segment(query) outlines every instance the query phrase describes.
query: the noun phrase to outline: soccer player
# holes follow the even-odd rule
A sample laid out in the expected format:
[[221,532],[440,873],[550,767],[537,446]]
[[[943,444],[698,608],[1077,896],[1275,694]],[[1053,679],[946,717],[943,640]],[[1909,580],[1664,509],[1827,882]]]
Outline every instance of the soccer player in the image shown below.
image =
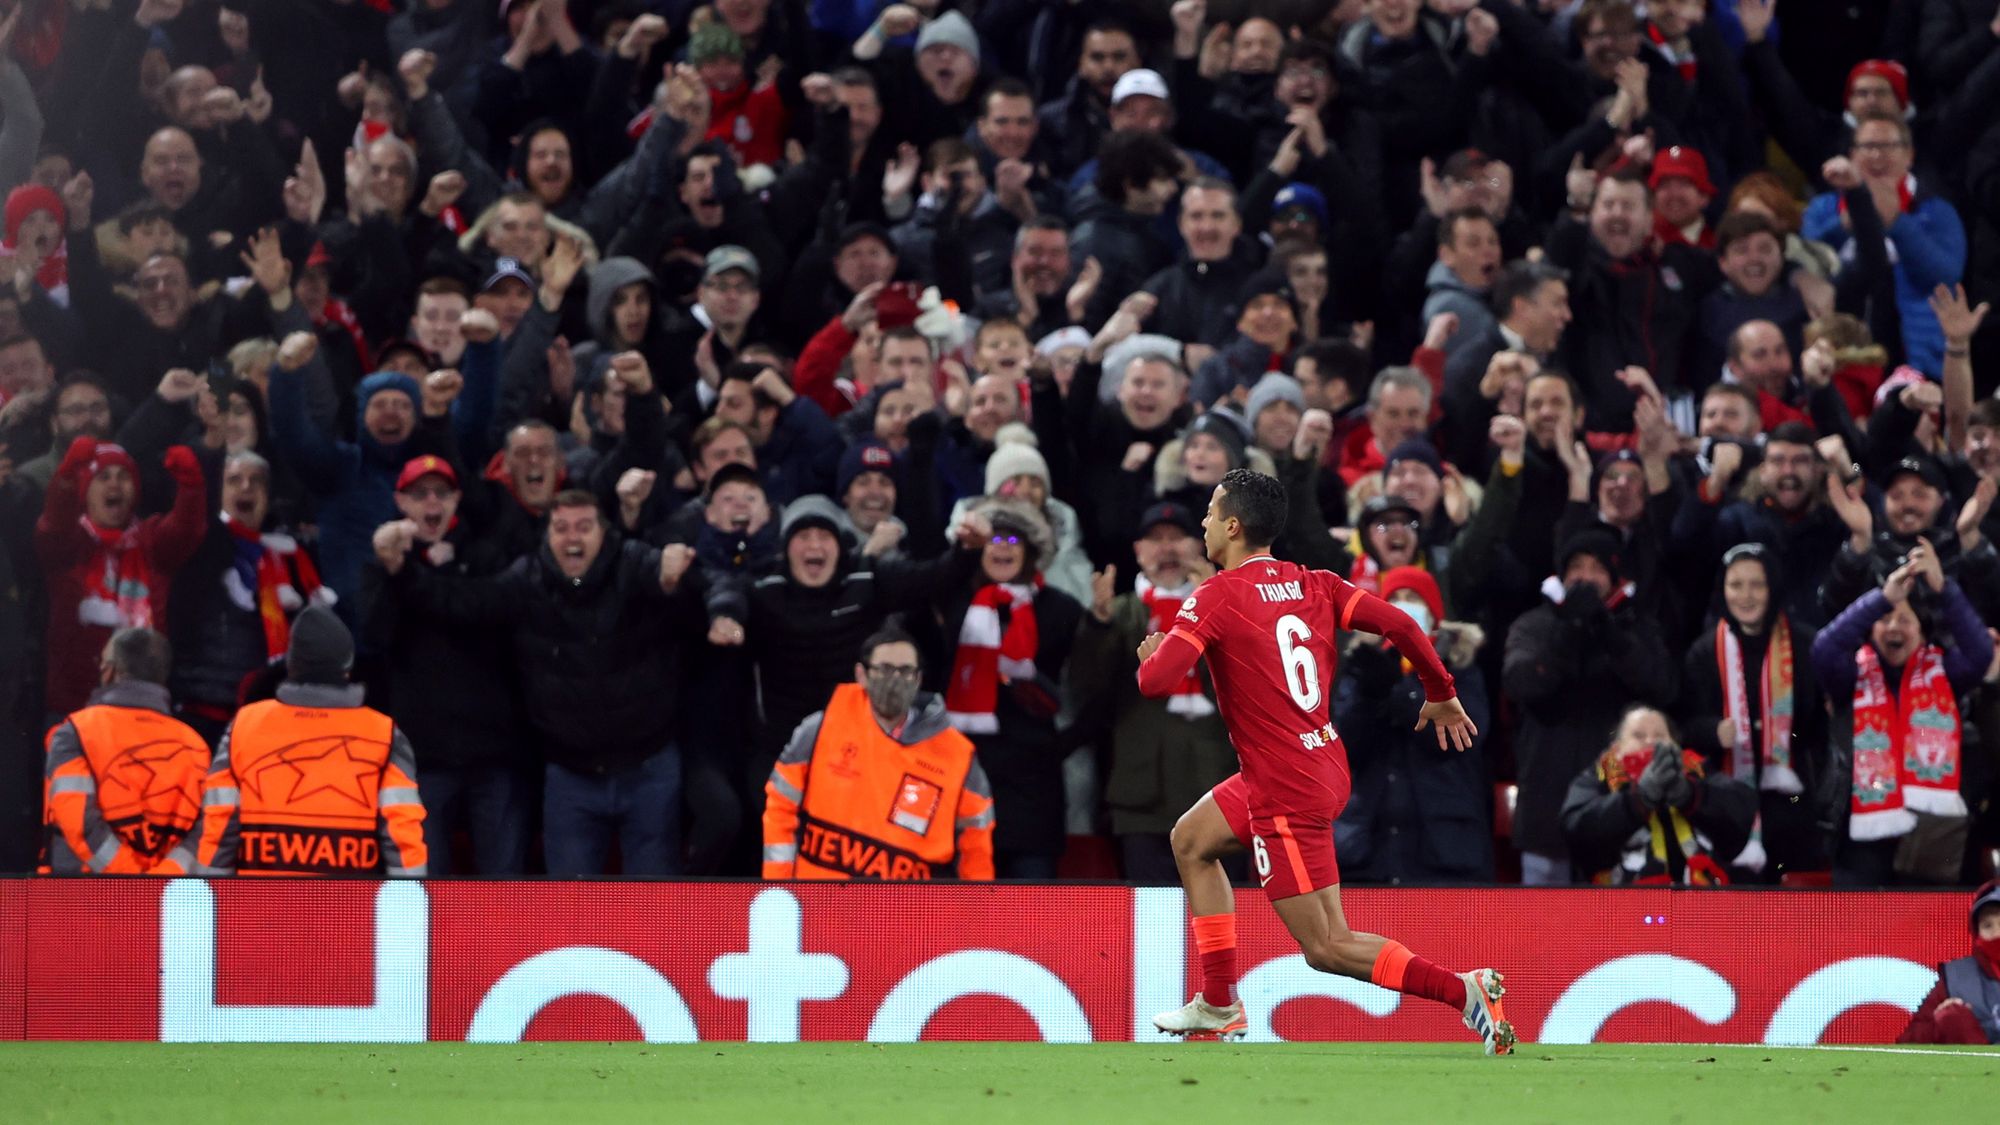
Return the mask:
[[1267,896],[1313,968],[1454,1006],[1491,1054],[1510,1054],[1516,1037],[1502,1010],[1502,975],[1488,967],[1456,975],[1388,938],[1349,930],[1341,906],[1332,827],[1350,795],[1351,773],[1330,719],[1336,627],[1384,635],[1416,670],[1427,691],[1417,730],[1434,723],[1440,748],[1468,749],[1477,730],[1455,696],[1452,678],[1413,617],[1332,574],[1276,560],[1268,549],[1285,522],[1286,494],[1276,478],[1239,468],[1226,474],[1212,495],[1203,526],[1207,556],[1222,569],[1184,602],[1170,633],[1150,635],[1139,649],[1139,690],[1156,699],[1172,693],[1199,659],[1206,655],[1220,710],[1241,761],[1241,772],[1216,787],[1181,818],[1171,835],[1202,962],[1203,987],[1185,1007],[1155,1017],[1160,1031],[1190,1038],[1239,1038],[1248,1027],[1242,1003],[1231,995],[1235,982],[1233,893],[1220,858],[1248,848]]

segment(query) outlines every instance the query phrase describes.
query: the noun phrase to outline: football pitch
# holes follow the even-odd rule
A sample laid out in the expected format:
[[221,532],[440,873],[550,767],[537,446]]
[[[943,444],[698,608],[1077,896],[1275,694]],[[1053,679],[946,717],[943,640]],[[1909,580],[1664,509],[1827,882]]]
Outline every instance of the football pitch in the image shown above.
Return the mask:
[[2000,1051],[1973,1049],[1804,1049],[1731,1046],[1525,1046],[1512,1058],[1488,1059],[1470,1045],[1271,1044],[916,1044],[693,1045],[583,1044],[306,1046],[16,1043],[0,1046],[0,1115],[10,1122],[144,1123],[166,1121],[312,1123],[410,1121],[427,1125],[625,1121],[1004,1122],[1246,1121],[1381,1122],[1808,1122],[1986,1118],[2000,1073]]

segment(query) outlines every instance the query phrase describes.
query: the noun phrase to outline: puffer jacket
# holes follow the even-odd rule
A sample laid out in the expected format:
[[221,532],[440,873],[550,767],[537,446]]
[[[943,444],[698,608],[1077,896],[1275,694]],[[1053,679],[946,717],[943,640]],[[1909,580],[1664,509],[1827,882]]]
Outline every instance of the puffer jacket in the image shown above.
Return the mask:
[[508,626],[529,724],[547,761],[580,772],[604,774],[627,769],[666,747],[674,734],[683,637],[693,632],[700,587],[699,569],[691,569],[671,596],[659,589],[660,551],[608,531],[600,552],[580,578],[567,578],[547,545],[490,579],[448,582],[418,566],[404,566],[394,578],[399,597],[433,617],[466,625]]

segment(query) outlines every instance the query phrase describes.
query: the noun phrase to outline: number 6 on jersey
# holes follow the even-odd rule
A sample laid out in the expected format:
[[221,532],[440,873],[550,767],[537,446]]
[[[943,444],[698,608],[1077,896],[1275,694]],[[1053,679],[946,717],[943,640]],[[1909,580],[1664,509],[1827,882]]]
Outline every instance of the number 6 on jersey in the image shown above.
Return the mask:
[[1276,639],[1285,672],[1286,683],[1291,696],[1300,709],[1309,713],[1317,708],[1322,698],[1317,663],[1310,649],[1304,643],[1312,638],[1312,631],[1300,617],[1288,614],[1276,622]]

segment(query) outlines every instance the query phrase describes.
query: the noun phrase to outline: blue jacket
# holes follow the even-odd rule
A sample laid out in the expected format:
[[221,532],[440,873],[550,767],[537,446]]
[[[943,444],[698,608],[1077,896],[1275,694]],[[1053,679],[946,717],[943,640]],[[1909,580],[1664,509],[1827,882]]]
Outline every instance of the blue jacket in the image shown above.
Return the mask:
[[[1954,284],[1961,280],[1967,256],[1967,239],[1961,219],[1950,203],[1938,197],[1919,195],[1908,210],[1887,227],[1887,237],[1894,255],[1893,269],[1896,299],[1907,363],[1935,379],[1942,376],[1943,333],[1927,302],[1932,291],[1938,284]],[[1838,193],[1827,192],[1812,199],[1804,216],[1802,234],[1805,238],[1825,242],[1840,254],[1844,263],[1853,261],[1855,254],[1852,237],[1841,221]]]
[[336,608],[352,629],[357,627],[362,565],[372,554],[371,540],[377,526],[399,515],[394,500],[395,479],[408,458],[436,450],[413,429],[410,438],[387,447],[374,440],[361,422],[371,399],[378,394],[393,390],[410,395],[413,411],[420,414],[421,396],[415,380],[395,372],[378,372],[361,381],[356,392],[356,442],[342,441],[316,427],[308,416],[304,383],[323,362],[317,355],[308,367],[292,373],[274,372],[270,381],[270,420],[280,448],[318,504],[318,551],[322,582],[337,594]]

